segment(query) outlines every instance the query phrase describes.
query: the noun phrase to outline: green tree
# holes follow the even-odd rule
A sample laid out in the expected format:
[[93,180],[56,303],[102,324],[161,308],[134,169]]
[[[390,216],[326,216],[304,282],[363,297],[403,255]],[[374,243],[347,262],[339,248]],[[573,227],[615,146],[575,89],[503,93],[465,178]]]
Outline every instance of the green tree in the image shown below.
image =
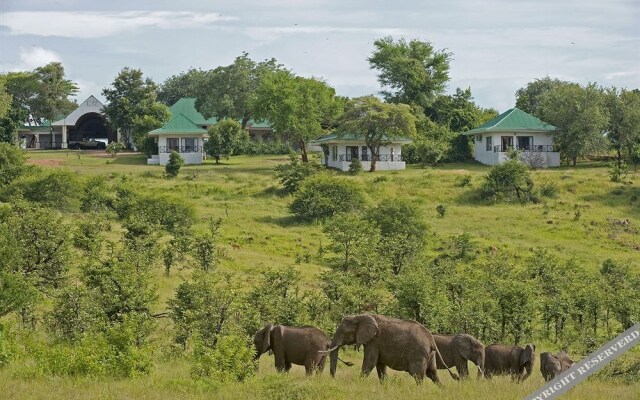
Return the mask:
[[12,105],[13,96],[7,91],[6,86],[6,75],[0,75],[0,119],[5,117],[9,111]]
[[539,117],[541,116],[540,107],[543,97],[552,90],[558,87],[570,84],[569,82],[551,78],[548,76],[540,79],[536,79],[525,86],[517,90],[516,95],[516,107],[532,115]]
[[28,171],[28,167],[26,164],[26,153],[13,144],[0,142],[0,188],[6,186],[24,174]]
[[389,260],[394,275],[399,275],[403,269],[411,263],[424,247],[427,227],[418,208],[405,200],[399,199],[389,199],[366,211],[366,218],[377,226],[380,231],[381,237],[379,254]]
[[606,143],[604,135],[609,123],[608,113],[605,104],[605,97],[601,88],[594,84],[590,84],[585,87],[575,84],[565,84],[554,88],[544,95],[539,105],[539,111],[543,120],[559,128],[559,132],[555,134],[554,141],[563,156],[572,161],[572,165],[576,166],[577,158],[606,148]]
[[389,36],[375,41],[373,54],[368,58],[371,68],[379,71],[378,79],[381,85],[386,89],[381,92],[383,96],[387,101],[395,103],[416,104],[426,109],[432,103],[436,96],[444,91],[449,78],[449,65],[452,55],[444,50],[435,50],[433,44],[414,39],[408,42],[404,39],[395,41]]
[[380,240],[380,234],[378,228],[375,224],[359,215],[354,213],[345,213],[336,215],[327,223],[323,229],[324,233],[328,236],[331,242],[327,248],[339,256],[335,263],[345,272],[349,270],[364,257],[369,253],[376,253],[378,244]]
[[77,93],[78,89],[77,85],[72,81],[65,78],[65,73],[64,68],[60,62],[53,62],[37,68],[33,71],[39,84],[39,88],[36,96],[30,104],[30,109],[32,118],[39,122],[46,120],[53,122],[56,118],[71,112],[77,107],[77,104],[68,98]]
[[208,131],[209,139],[206,145],[206,150],[209,155],[216,157],[216,164],[218,162],[220,154],[229,156],[239,153],[249,139],[246,130],[242,129],[241,124],[235,120],[229,119],[224,119],[210,127]]
[[191,68],[184,72],[167,78],[160,86],[158,92],[158,101],[170,107],[182,98],[193,98],[198,96],[201,86],[204,86],[207,75],[207,71]]
[[605,91],[606,98],[605,103],[608,110],[609,118],[609,122],[607,130],[607,137],[617,154],[617,159],[618,168],[622,166],[624,153],[628,157],[633,151],[633,147],[640,143],[640,91],[636,90],[632,91],[624,90],[619,91],[615,88],[611,88]]
[[507,201],[528,202],[533,199],[533,182],[531,178],[528,166],[519,160],[508,160],[493,167],[485,177],[480,189],[482,198],[489,199],[495,201]]
[[416,133],[415,123],[416,119],[409,106],[402,104],[394,104],[384,103],[374,96],[366,96],[353,99],[348,105],[340,120],[340,124],[337,130],[339,136],[349,135],[364,141],[371,155],[370,172],[375,171],[376,163],[380,155],[380,148],[390,144],[391,140],[401,137],[413,137]]
[[165,172],[167,176],[172,177],[176,177],[178,174],[181,168],[184,164],[184,161],[178,152],[172,151],[170,154],[168,163],[165,167]]
[[144,80],[142,70],[125,67],[118,74],[109,88],[103,88],[102,93],[108,102],[103,111],[109,122],[113,127],[122,131],[126,144],[131,145],[134,139],[133,134],[137,133],[141,137],[141,132],[134,132],[135,128],[144,125],[149,122],[149,118],[145,119],[148,115],[152,120],[160,122],[162,118],[168,116],[166,107],[157,102],[156,85],[149,77]]
[[316,174],[306,179],[295,194],[289,208],[291,212],[301,219],[309,221],[326,218],[342,212],[351,212],[362,208],[364,201],[364,197],[358,186],[352,181],[323,174]]
[[[247,124],[254,116],[254,106],[258,88],[261,84],[263,77],[271,72],[278,70],[280,66],[274,58],[260,62],[256,62],[250,59],[248,53],[244,52],[241,56],[237,57],[231,65],[219,67],[206,73],[203,83],[199,85],[196,107],[206,118],[215,117],[219,119],[228,118],[241,121],[242,130]],[[200,78],[197,78],[198,83]]]
[[144,114],[138,114],[133,117],[131,130],[133,142],[138,150],[144,149],[146,141],[154,139],[148,137],[148,133],[153,130],[159,128],[170,118],[170,114],[169,110],[165,105],[150,98],[144,100],[140,107],[144,109]]
[[319,172],[322,170],[322,166],[317,162],[313,160],[307,163],[300,162],[300,157],[298,153],[292,153],[289,154],[289,163],[277,165],[274,169],[276,177],[282,185],[286,193],[292,193],[297,191],[299,187],[306,178]]
[[286,70],[279,70],[263,76],[260,86],[257,88],[253,105],[256,118],[269,121],[276,134],[298,145],[302,154],[302,162],[308,162],[307,145],[309,141],[318,137],[327,131],[341,110],[341,102],[337,101],[335,95],[335,90],[322,81],[314,78],[307,78],[299,77]]

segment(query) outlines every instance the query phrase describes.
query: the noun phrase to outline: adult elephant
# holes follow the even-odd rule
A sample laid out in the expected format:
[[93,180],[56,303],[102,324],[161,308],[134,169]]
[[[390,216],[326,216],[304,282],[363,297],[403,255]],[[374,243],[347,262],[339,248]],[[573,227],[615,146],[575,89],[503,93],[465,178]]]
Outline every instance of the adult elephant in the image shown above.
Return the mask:
[[467,334],[454,334],[452,335],[432,334],[444,362],[437,361],[437,368],[442,369],[455,366],[461,380],[469,376],[468,366],[468,361],[473,362],[478,368],[478,378],[482,377],[484,373],[485,355],[485,348],[484,344],[474,337]]
[[[381,315],[360,314],[344,317],[338,326],[328,351],[322,353],[330,353],[330,374],[335,377],[339,348],[345,345],[355,344],[357,346],[364,345],[364,357],[361,371],[364,376],[368,376],[375,366],[380,380],[385,378],[387,367],[399,371],[406,371],[415,378],[417,382],[421,383],[425,375],[435,383],[440,384],[437,374],[436,357],[441,358],[439,351],[432,335],[425,327],[413,320],[402,320]],[[448,370],[452,377],[458,379],[457,375]]]
[[[318,372],[322,371],[324,367],[326,359],[326,355],[319,352],[328,349],[330,342],[330,338],[321,330],[315,327],[310,326],[300,327],[291,327],[280,325],[272,325],[268,324],[256,332],[254,336],[255,355],[253,360],[258,360],[262,354],[270,350],[273,352],[275,360],[275,366],[278,371],[288,372],[293,364],[304,366],[307,375],[312,374],[314,370]],[[347,365],[354,365],[352,364],[340,360]]]
[[485,348],[485,377],[490,379],[493,375],[510,374],[515,381],[520,382],[525,380],[531,375],[535,361],[535,345],[528,343],[525,347],[519,346],[513,346],[498,344],[493,344]]
[[558,375],[570,368],[574,362],[568,355],[566,352],[562,351],[555,354],[544,352],[540,354],[540,370],[546,382],[554,379]]

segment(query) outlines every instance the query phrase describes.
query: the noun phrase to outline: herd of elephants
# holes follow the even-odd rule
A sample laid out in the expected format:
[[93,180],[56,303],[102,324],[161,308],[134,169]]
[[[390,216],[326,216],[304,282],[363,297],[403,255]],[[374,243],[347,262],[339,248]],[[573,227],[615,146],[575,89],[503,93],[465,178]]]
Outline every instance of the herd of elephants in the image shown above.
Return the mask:
[[[494,375],[510,374],[516,382],[521,382],[531,375],[535,362],[535,345],[529,344],[524,346],[496,344],[486,346],[473,336],[466,334],[441,335],[432,333],[421,324],[413,320],[398,319],[382,315],[361,314],[344,317],[338,326],[332,340],[319,328],[310,326],[300,327],[291,327],[279,325],[267,325],[255,333],[254,340],[256,360],[267,351],[271,351],[275,359],[275,366],[278,371],[288,371],[293,364],[304,366],[308,375],[323,370],[327,355],[330,355],[330,374],[334,377],[338,361],[350,366],[354,364],[339,359],[338,352],[340,347],[347,345],[364,346],[364,355],[361,372],[365,377],[375,368],[381,381],[385,377],[387,367],[394,370],[408,372],[420,384],[426,376],[435,383],[440,384],[436,369],[446,369],[455,380],[468,377],[468,360],[478,366],[478,377],[490,378]],[[545,380],[549,381],[570,367],[574,363],[564,351],[556,354],[540,353],[540,369]],[[459,375],[452,372],[448,367],[455,367]]]

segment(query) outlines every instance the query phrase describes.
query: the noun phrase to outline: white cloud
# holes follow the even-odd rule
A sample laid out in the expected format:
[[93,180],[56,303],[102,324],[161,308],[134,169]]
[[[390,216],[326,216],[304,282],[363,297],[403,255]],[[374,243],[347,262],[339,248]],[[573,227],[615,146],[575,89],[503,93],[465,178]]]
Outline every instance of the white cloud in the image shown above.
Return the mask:
[[60,62],[61,60],[60,56],[53,51],[36,46],[32,46],[31,48],[20,48],[19,56],[20,60],[17,64],[0,65],[0,71],[29,71],[41,66],[43,66],[51,62]]
[[12,35],[23,35],[54,36],[76,38],[97,38],[106,37],[147,27],[154,27],[164,29],[200,28],[217,22],[237,20],[237,17],[224,16],[218,13],[175,12],[163,11],[94,12],[74,11],[68,12],[48,11],[35,11],[31,12],[8,12],[0,14],[0,26],[6,26]]
[[266,41],[274,40],[286,35],[309,34],[307,35],[328,34],[364,34],[382,36],[393,35],[400,36],[406,34],[405,30],[398,28],[345,27],[335,26],[249,26],[241,28],[241,31],[250,38],[255,40]]

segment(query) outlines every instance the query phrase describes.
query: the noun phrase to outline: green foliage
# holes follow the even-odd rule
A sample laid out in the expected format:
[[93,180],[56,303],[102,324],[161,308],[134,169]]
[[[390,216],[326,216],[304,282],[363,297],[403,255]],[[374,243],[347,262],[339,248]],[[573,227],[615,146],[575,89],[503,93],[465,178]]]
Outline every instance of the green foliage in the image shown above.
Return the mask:
[[7,365],[17,357],[18,353],[18,345],[15,339],[14,334],[11,329],[11,325],[7,324],[0,324],[0,369]]
[[609,174],[611,182],[624,182],[629,171],[628,165],[623,161],[616,162],[610,163],[609,168]]
[[298,145],[302,152],[302,162],[307,162],[306,146],[309,141],[318,137],[326,132],[341,111],[341,103],[335,98],[335,90],[322,81],[314,78],[305,78],[297,76],[287,70],[279,70],[263,76],[260,84],[256,90],[256,95],[252,107],[258,120],[268,120],[277,135]]
[[377,254],[377,249],[380,239],[380,233],[378,227],[372,222],[355,213],[342,213],[334,216],[326,223],[323,229],[324,233],[328,236],[331,242],[327,249],[339,255],[334,263],[340,268],[345,271],[356,268],[360,262],[366,259],[369,254]]
[[322,169],[321,165],[313,160],[307,163],[301,163],[298,153],[289,153],[289,163],[277,165],[274,169],[276,177],[282,185],[286,193],[292,193],[296,192],[304,180],[310,176],[316,174]]
[[368,58],[371,68],[379,71],[378,79],[381,85],[386,88],[381,92],[387,101],[396,103],[417,104],[425,108],[433,102],[435,96],[443,92],[449,79],[449,65],[452,55],[444,50],[435,51],[432,43],[415,40],[408,41],[401,39],[395,42],[391,36],[374,41],[374,50],[372,56]]
[[436,205],[436,210],[438,214],[439,217],[442,218],[446,215],[447,209],[446,205],[440,204],[437,206]]
[[242,337],[234,335],[220,337],[220,340],[214,348],[210,348],[206,346],[198,345],[195,347],[191,363],[191,376],[196,379],[201,379],[210,380],[214,382],[233,382],[237,381],[242,382],[253,376],[255,372],[255,368],[253,360],[254,350],[246,337]]
[[293,152],[291,146],[286,142],[281,141],[278,139],[274,140],[266,140],[262,141],[250,140],[244,143],[244,146],[242,150],[242,154],[253,155],[259,154],[266,155],[268,154],[279,155],[289,154]]
[[270,269],[261,273],[253,288],[246,296],[247,310],[247,315],[243,324],[248,335],[254,334],[257,329],[267,323],[291,326],[298,326],[303,325],[303,307],[302,296],[298,288],[301,277],[299,272],[290,267],[275,270]]
[[384,103],[374,96],[364,96],[353,99],[347,104],[345,112],[340,119],[340,123],[337,130],[338,136],[348,135],[364,141],[371,152],[371,166],[370,171],[375,171],[376,161],[380,154],[380,147],[389,145],[391,140],[402,137],[413,137],[416,133],[415,123],[416,119],[410,107],[404,104],[392,104]]
[[457,185],[460,187],[472,186],[472,176],[469,174],[467,174],[462,176],[457,179]]
[[14,145],[9,143],[4,143],[0,142],[0,188],[1,188],[9,184],[13,181],[19,178],[29,170],[26,164],[26,156],[25,152]]
[[83,194],[80,199],[80,210],[83,212],[104,212],[113,209],[116,198],[111,187],[103,176],[96,176],[88,178],[84,186]]
[[20,195],[25,199],[40,204],[44,206],[56,208],[62,210],[73,210],[79,208],[78,200],[81,196],[83,188],[83,184],[76,174],[69,170],[61,169],[53,170],[41,170],[29,175],[26,175],[14,181],[0,193],[0,198],[7,200],[13,196]]
[[167,176],[172,177],[176,177],[180,170],[180,168],[184,165],[184,161],[177,151],[172,151],[170,154],[168,163],[165,167],[165,172]]
[[158,101],[170,107],[182,98],[192,98],[196,97],[205,81],[208,71],[204,71],[199,69],[190,68],[185,72],[167,78],[160,86],[158,92]]
[[380,254],[388,259],[392,267],[392,272],[397,276],[424,248],[427,226],[423,221],[422,214],[416,206],[403,199],[397,199],[388,199],[379,203],[376,207],[370,208],[366,213],[366,218],[375,224],[380,231],[381,236],[380,249]]
[[362,208],[364,201],[364,197],[358,186],[352,181],[336,177],[326,174],[316,174],[304,180],[298,191],[294,195],[293,200],[289,207],[290,211],[300,219],[308,221],[322,219],[329,217],[341,212],[351,212]]
[[141,151],[149,158],[154,155],[158,155],[159,151],[158,147],[158,143],[156,142],[155,138],[146,136],[148,137],[145,137],[141,144],[138,146],[140,150]]
[[209,228],[207,233],[194,237],[192,245],[192,250],[196,265],[201,270],[207,272],[213,270],[219,263],[221,256],[220,250],[218,247],[218,241],[220,228],[222,223],[222,219],[213,219],[212,217],[209,221]]
[[363,171],[363,167],[361,162],[359,158],[353,158],[349,166],[349,173],[353,175],[357,175]]
[[113,141],[107,145],[105,149],[106,153],[110,155],[111,157],[115,157],[118,153],[124,150],[125,150],[126,146],[123,142]]
[[493,201],[500,201],[526,203],[534,200],[533,191],[533,183],[527,165],[517,160],[508,160],[491,168],[490,172],[486,174],[480,190],[481,197]]
[[609,114],[609,123],[607,129],[607,138],[617,153],[619,163],[621,163],[623,156],[630,158],[634,151],[634,147],[640,143],[640,91],[636,90],[629,91],[624,89],[619,92],[616,88],[612,88],[605,91],[605,105]]
[[559,191],[558,186],[554,182],[548,181],[547,182],[543,182],[540,186],[540,195],[544,197],[551,198],[558,198],[559,196]]
[[558,87],[568,84],[568,82],[557,79],[552,79],[548,76],[541,79],[536,79],[525,86],[517,90],[516,95],[516,107],[532,115],[539,117],[541,116],[540,109],[541,103],[545,95],[549,92]]
[[235,120],[229,119],[223,119],[208,129],[209,139],[205,147],[208,154],[214,156],[225,155],[229,156],[232,155],[239,154],[245,146],[245,143],[249,141],[248,133],[242,128],[240,123]]
[[57,334],[60,339],[72,343],[81,339],[84,334],[89,332],[95,328],[97,312],[93,308],[92,300],[86,288],[82,286],[71,286],[62,290],[56,297],[53,308],[48,316],[50,329]]

